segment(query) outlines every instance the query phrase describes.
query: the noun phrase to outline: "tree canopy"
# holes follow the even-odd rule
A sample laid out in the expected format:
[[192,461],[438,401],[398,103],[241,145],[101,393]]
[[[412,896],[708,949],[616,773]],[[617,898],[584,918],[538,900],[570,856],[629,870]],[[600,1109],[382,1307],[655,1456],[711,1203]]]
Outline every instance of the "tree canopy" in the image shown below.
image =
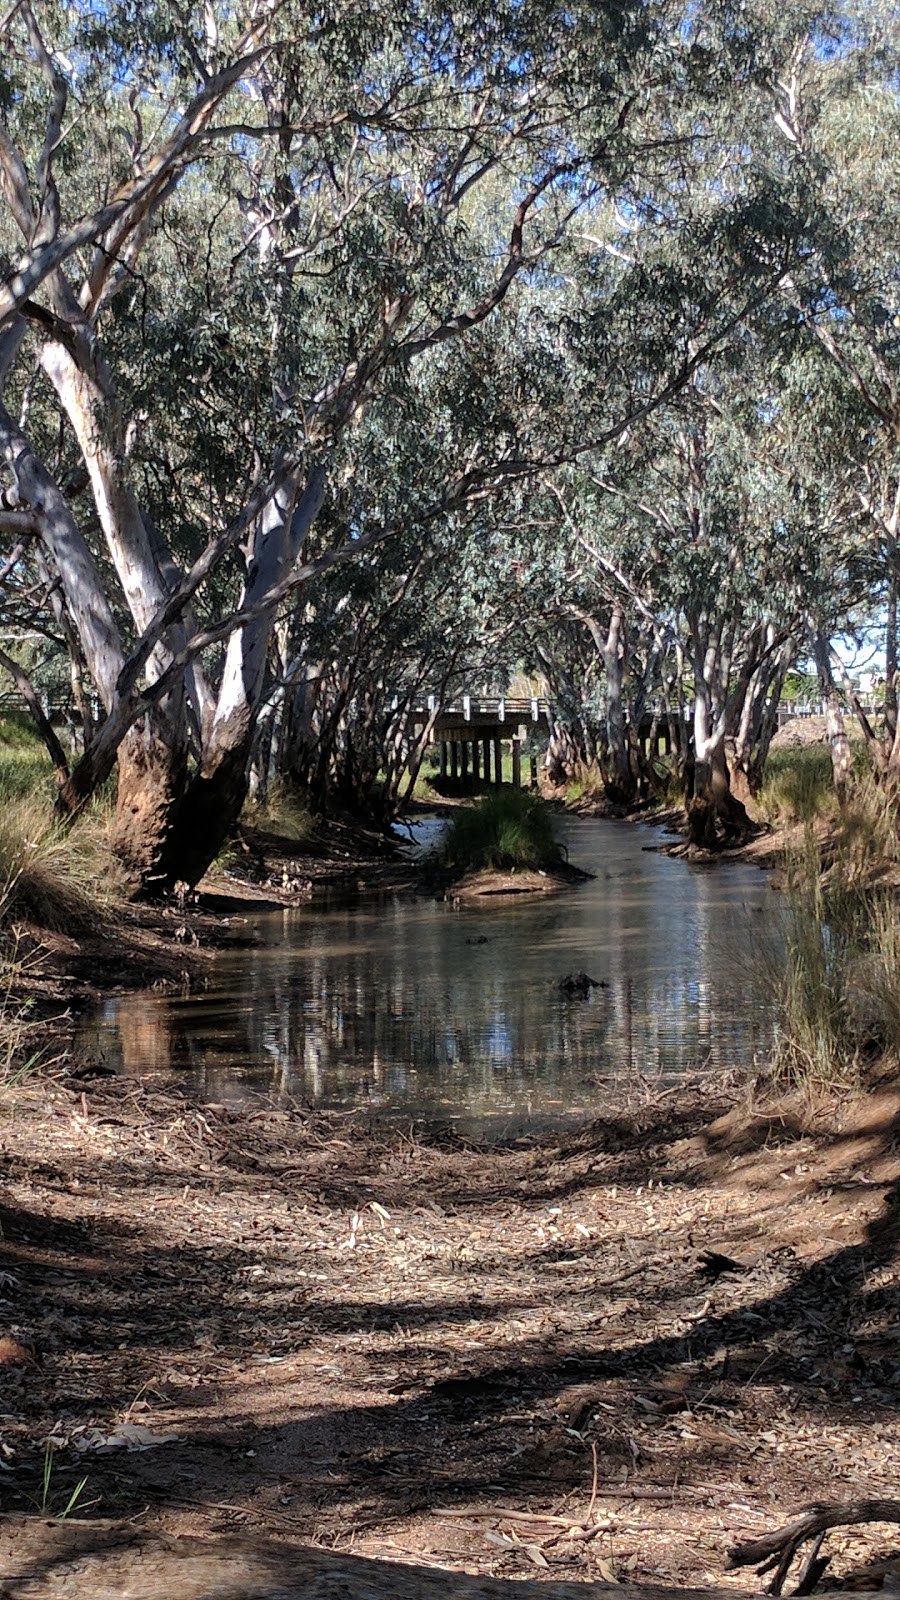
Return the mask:
[[692,710],[687,750],[706,829],[727,822],[758,777],[781,684],[794,659],[886,607],[889,708],[895,703],[900,321],[897,61],[889,6],[628,0],[447,5],[416,0],[181,5],[74,2],[8,9],[0,81],[2,570],[5,671],[38,715],[64,686],[80,731],[73,762],[57,747],[61,810],[72,815],[117,768],[116,847],[143,888],[197,880],[234,822],[252,774],[284,770],[325,798],[396,804],[421,751],[402,720],[405,698],[518,666],[547,675],[563,764],[600,757],[612,791],[625,797],[653,777],[636,769],[627,731],[646,704]]

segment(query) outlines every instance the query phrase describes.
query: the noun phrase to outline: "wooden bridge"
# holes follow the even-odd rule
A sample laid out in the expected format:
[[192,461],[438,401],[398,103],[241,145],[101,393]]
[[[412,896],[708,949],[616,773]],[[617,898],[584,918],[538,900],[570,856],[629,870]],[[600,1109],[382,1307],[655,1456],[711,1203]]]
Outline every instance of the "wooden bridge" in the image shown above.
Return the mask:
[[[551,720],[548,700],[541,697],[477,696],[463,693],[443,703],[434,695],[413,706],[409,715],[410,724],[421,729],[431,724],[431,741],[440,745],[440,773],[443,781],[502,783],[504,745],[510,745],[512,783],[520,787],[522,779],[523,746],[530,733],[549,730]],[[636,734],[645,755],[666,755],[678,744],[683,729],[657,706],[646,710]],[[778,727],[793,719],[823,715],[823,706],[813,702],[802,703],[782,701],[778,709]],[[538,759],[533,747],[528,753],[530,783],[536,787],[538,776]]]
[[[441,703],[434,695],[411,709],[411,724],[421,727],[431,725],[431,741],[440,744],[441,779],[501,784],[502,780],[504,743],[510,746],[512,783],[520,787],[522,779],[522,747],[529,733],[538,729],[550,730],[549,703],[541,697],[477,696],[464,694]],[[537,755],[532,751],[529,756],[531,785],[537,785]]]

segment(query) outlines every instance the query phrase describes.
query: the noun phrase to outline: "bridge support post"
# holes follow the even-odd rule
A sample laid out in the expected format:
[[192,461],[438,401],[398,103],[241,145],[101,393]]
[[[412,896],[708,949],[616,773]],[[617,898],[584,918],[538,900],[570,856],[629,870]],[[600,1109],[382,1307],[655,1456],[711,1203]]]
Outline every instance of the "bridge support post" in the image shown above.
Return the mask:
[[473,740],[472,745],[472,772],[473,784],[477,787],[480,777],[480,749],[478,740]]
[[446,780],[448,772],[448,748],[446,740],[440,740],[440,777],[442,781]]
[[467,741],[462,741],[460,745],[460,753],[461,777],[464,785],[467,783],[469,774],[469,766],[468,762],[469,752],[469,746]]
[[489,738],[484,738],[482,746],[483,754],[483,771],[485,784],[489,784],[491,780],[491,744]]
[[538,763],[536,754],[532,752],[529,758],[529,774],[530,788],[535,791],[538,787]]
[[515,788],[521,788],[521,739],[515,735],[511,740],[512,762],[512,783]]
[[459,779],[459,746],[457,741],[453,740],[450,745],[451,775],[454,782]]
[[502,783],[502,740],[496,736],[493,742],[494,746],[494,780],[495,786],[499,787]]

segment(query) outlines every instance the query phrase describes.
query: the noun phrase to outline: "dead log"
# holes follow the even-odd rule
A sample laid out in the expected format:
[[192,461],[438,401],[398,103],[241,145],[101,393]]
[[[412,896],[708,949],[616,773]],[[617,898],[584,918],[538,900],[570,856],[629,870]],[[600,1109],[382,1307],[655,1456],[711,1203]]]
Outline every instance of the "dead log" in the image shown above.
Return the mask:
[[810,1594],[815,1580],[812,1574],[820,1575],[827,1562],[819,1561],[818,1554],[825,1532],[834,1527],[876,1522],[900,1523],[900,1501],[892,1499],[875,1499],[843,1503],[817,1503],[807,1508],[801,1515],[782,1527],[753,1541],[732,1548],[729,1552],[729,1567],[756,1565],[759,1576],[775,1568],[775,1574],[766,1592],[779,1596],[791,1564],[800,1547],[808,1540],[817,1541],[796,1594]]
[[[262,1539],[226,1538],[178,1538],[108,1522],[55,1521],[38,1517],[9,1516],[0,1523],[0,1600],[734,1600],[734,1590],[645,1587],[627,1584],[483,1578],[441,1568],[388,1562]],[[865,1502],[876,1510],[832,1521],[900,1520],[900,1506],[895,1502]],[[775,1534],[735,1553],[772,1546]],[[809,1516],[789,1526],[794,1530],[808,1525]],[[857,1592],[853,1600],[881,1600]]]
[[0,1600],[734,1600],[733,1592],[659,1589],[601,1583],[493,1579],[439,1568],[388,1562],[272,1541],[237,1538],[176,1538],[106,1522],[54,1521],[37,1517],[11,1516],[0,1522]]

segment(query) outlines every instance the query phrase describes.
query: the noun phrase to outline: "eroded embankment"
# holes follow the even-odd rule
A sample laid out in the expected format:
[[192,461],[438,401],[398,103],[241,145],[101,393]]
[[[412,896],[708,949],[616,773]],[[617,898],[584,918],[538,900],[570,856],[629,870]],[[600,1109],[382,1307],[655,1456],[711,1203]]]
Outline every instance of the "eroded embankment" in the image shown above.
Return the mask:
[[[244,1530],[498,1573],[718,1582],[731,1534],[753,1535],[805,1501],[891,1493],[900,1460],[897,1248],[900,1100],[884,1097],[803,1113],[782,1106],[754,1116],[706,1082],[627,1105],[577,1134],[492,1150],[459,1147],[288,1108],[228,1109],[122,1080],[77,1085],[34,1081],[6,1094],[0,1123],[3,1481],[7,1505],[62,1510],[77,1480],[90,1512],[178,1531]],[[886,1542],[879,1528],[830,1541],[844,1567]],[[752,1574],[725,1580],[749,1593]]]

